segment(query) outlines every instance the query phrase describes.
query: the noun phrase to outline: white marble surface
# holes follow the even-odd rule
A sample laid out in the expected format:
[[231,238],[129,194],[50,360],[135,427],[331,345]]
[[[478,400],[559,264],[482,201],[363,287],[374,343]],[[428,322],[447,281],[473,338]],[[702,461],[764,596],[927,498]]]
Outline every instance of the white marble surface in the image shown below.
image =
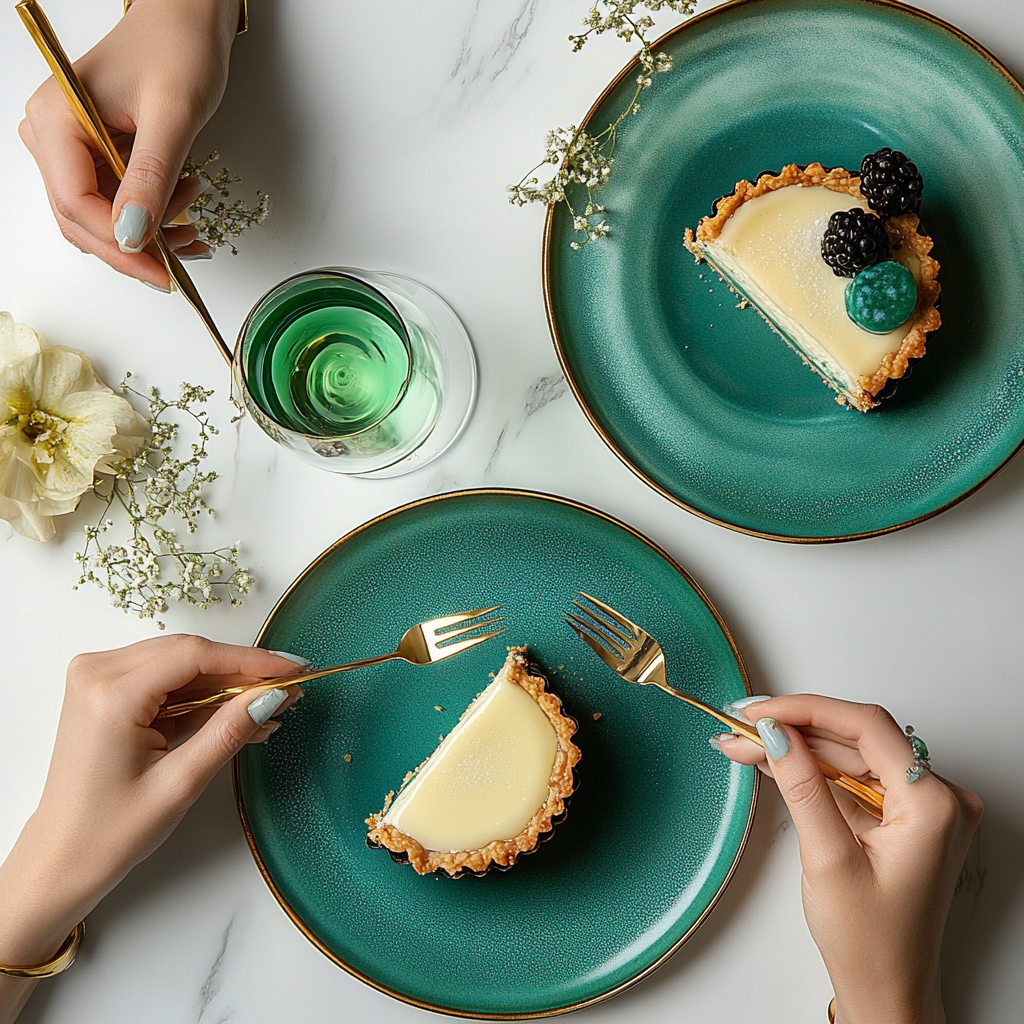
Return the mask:
[[[577,120],[632,51],[617,40],[601,40],[574,56],[564,40],[586,10],[585,0],[373,0],[250,0],[252,29],[236,46],[228,95],[195,149],[219,148],[236,173],[271,193],[274,215],[245,241],[240,255],[191,266],[216,318],[231,332],[263,289],[292,272],[329,262],[392,270],[421,279],[450,300],[475,340],[481,366],[480,404],[469,433],[444,459],[414,476],[374,484],[323,474],[282,453],[249,421],[225,431],[214,447],[218,539],[240,539],[262,585],[241,610],[168,614],[169,627],[248,644],[283,588],[323,548],[370,516],[426,493],[480,485],[523,486],[568,495],[620,516],[666,548],[707,588],[736,635],[757,692],[814,691],[883,703],[928,739],[939,770],[982,793],[988,809],[947,934],[945,979],[950,1022],[1020,1021],[1024,1004],[1022,872],[1024,753],[1013,735],[1024,710],[1023,460],[1018,459],[978,494],[937,519],[896,535],[845,545],[806,548],[760,541],[710,525],[654,495],[604,447],[565,388],[544,321],[540,281],[541,210],[508,207],[503,187],[531,165],[547,128]],[[420,1020],[422,1012],[381,996],[330,964],[289,922],[263,884],[247,851],[224,772],[169,841],[91,915],[89,938],[73,971],[40,987],[24,1015],[25,1022],[192,1024]],[[52,220],[34,166],[15,136],[22,102],[44,73],[41,60],[9,7],[2,19],[0,305],[51,338],[87,350],[110,382],[129,367],[144,381],[172,390],[182,378],[220,388],[216,415],[227,422],[225,366],[186,304],[124,279],[65,244]],[[668,965],[630,993],[584,1012],[586,1019],[821,1021],[831,990],[800,910],[797,843],[780,801],[768,785],[737,877],[710,919]],[[123,645],[155,630],[108,607],[99,591],[72,592],[81,513],[46,547],[22,540],[0,523],[2,687],[0,858],[10,847],[41,791],[59,710],[65,664],[77,651]],[[1024,26],[1018,0],[928,0],[927,8],[958,24],[1024,74]],[[118,0],[47,0],[47,11],[72,55],[83,52],[114,23]]]

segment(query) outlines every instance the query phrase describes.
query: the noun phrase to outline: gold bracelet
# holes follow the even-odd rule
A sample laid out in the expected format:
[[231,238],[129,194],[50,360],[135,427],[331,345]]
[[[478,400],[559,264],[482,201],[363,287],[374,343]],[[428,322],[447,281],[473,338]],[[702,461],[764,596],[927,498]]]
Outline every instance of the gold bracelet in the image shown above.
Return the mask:
[[73,963],[85,933],[85,921],[76,925],[54,958],[50,962],[34,966],[14,967],[0,964],[0,974],[18,978],[36,979],[54,976],[67,969]]
[[[236,36],[246,32],[248,27],[247,6],[247,0],[239,0],[239,15]],[[127,12],[134,0],[124,0],[123,14]]]
[[828,1007],[828,1020],[829,1024],[835,1024],[835,997],[833,997]]

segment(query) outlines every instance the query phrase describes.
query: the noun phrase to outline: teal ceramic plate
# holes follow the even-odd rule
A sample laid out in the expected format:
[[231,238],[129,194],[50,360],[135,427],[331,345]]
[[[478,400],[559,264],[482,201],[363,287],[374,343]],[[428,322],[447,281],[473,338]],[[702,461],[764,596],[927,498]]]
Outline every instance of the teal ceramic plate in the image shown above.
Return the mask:
[[[726,886],[744,846],[756,798],[755,771],[730,764],[705,742],[720,726],[660,691],[619,681],[564,625],[562,612],[579,587],[601,597],[647,627],[665,646],[671,681],[716,705],[747,692],[745,672],[725,625],[700,590],[679,566],[642,536],[606,516],[564,500],[515,491],[470,491],[421,501],[376,519],[338,542],[304,572],[275,609],[258,639],[261,646],[301,653],[320,666],[390,651],[408,625],[439,615],[502,602],[507,633],[438,665],[417,668],[398,661],[312,684],[267,745],[246,749],[236,765],[236,790],[251,848],[265,878],[291,919],[329,957],[362,980],[408,1003],[456,1015],[507,1018],[551,1015],[601,1000],[640,979],[669,957],[704,919]],[[579,726],[579,788],[552,839],[508,872],[458,879],[420,875],[365,845],[365,819],[434,748],[504,660],[506,644],[528,643]]]
[[[571,216],[562,204],[548,218],[545,267],[549,319],[566,375],[594,426],[622,459],[659,492],[704,517],[742,531],[792,541],[840,540],[892,531],[938,513],[979,487],[1013,455],[1024,438],[1024,202],[1024,93],[994,57],[954,29],[914,9],[878,0],[740,0],[687,22],[656,45],[674,57],[675,67],[641,95],[643,110],[621,125],[612,176],[599,201],[608,207],[612,237],[574,252]],[[888,402],[867,415],[840,408],[832,393],[750,309],[737,309],[737,299],[706,265],[696,266],[682,238],[738,180],[794,162],[858,168],[863,155],[886,145],[905,151],[920,166],[925,183],[922,217],[941,265],[943,327],[929,339],[927,356]],[[615,80],[587,117],[600,130],[623,109],[635,86],[635,65]]]

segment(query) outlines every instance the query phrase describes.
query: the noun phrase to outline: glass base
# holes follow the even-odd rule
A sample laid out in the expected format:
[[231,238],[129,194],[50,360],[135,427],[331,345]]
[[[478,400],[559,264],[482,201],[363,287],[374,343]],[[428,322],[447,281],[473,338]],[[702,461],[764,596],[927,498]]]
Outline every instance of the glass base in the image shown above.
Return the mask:
[[477,365],[472,343],[460,320],[448,304],[434,291],[413,279],[392,273],[377,272],[378,276],[386,279],[391,286],[402,292],[426,314],[437,328],[436,342],[447,364],[447,378],[442,387],[443,405],[436,425],[422,444],[411,453],[394,464],[373,471],[353,475],[365,479],[380,479],[398,477],[415,471],[427,465],[448,450],[465,430],[474,409],[477,391]]

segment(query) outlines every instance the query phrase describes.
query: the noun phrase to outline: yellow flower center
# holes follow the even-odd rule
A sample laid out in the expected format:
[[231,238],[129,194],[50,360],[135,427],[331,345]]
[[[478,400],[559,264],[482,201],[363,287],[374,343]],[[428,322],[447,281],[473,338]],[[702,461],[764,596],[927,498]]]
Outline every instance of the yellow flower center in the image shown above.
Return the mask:
[[37,408],[30,413],[19,415],[18,425],[22,433],[32,444],[32,458],[35,463],[50,464],[54,462],[55,452],[67,443],[64,435],[69,425],[68,421]]

